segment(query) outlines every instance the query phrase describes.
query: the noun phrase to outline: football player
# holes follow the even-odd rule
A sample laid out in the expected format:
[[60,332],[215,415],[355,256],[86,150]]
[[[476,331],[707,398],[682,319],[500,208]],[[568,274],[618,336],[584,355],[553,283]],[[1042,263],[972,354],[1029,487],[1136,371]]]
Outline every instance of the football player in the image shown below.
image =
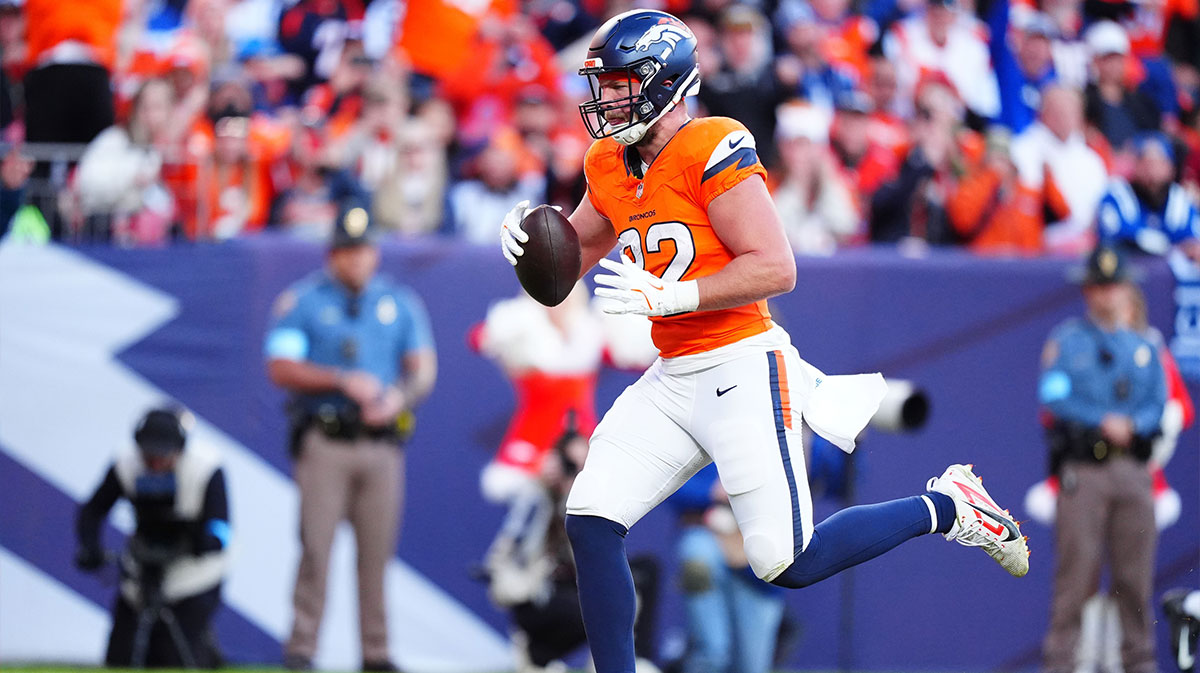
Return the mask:
[[[969,546],[980,546],[1014,576],[1028,571],[1027,547],[1015,521],[991,499],[968,465],[953,465],[928,483],[924,495],[843,510],[815,527],[801,444],[801,417],[819,434],[849,452],[887,389],[881,375],[827,376],[800,358],[787,333],[772,321],[765,300],[794,289],[795,262],[767,188],[752,135],[737,121],[721,117],[690,119],[683,99],[699,91],[695,36],[681,20],[660,11],[634,10],[609,19],[596,33],[579,74],[589,78],[593,98],[579,107],[594,142],[585,156],[586,194],[569,218],[580,238],[584,272],[597,263],[610,273],[597,276],[595,293],[609,301],[608,312],[651,315],[652,337],[662,356],[616,400],[591,437],[589,456],[568,498],[566,526],[575,555],[582,612],[597,673],[633,673],[635,597],[623,540],[631,526],[707,463],[715,462],[741,532],[751,568],[762,580],[790,588],[804,587],[878,555],[913,537],[936,532]],[[516,266],[529,236],[520,227],[529,203],[517,204],[501,227],[502,250]],[[604,258],[617,245],[620,262]]]

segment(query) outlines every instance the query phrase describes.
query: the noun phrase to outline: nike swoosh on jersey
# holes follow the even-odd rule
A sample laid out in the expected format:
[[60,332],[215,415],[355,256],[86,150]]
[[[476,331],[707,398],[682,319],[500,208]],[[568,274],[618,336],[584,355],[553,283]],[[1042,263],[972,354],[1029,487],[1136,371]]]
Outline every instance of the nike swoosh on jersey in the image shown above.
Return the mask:
[[716,397],[720,397],[737,387],[737,384],[729,387],[723,390],[718,387],[716,390]]
[[745,139],[744,136],[738,138],[736,142],[729,140],[728,145],[730,149],[734,149],[742,143],[742,141]]

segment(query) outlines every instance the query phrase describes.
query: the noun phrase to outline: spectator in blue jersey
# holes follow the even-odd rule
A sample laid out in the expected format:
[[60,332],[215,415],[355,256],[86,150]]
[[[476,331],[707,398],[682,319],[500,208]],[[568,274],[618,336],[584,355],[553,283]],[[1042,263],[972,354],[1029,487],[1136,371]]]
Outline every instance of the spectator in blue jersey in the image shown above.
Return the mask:
[[855,91],[855,75],[843,66],[832,64],[823,48],[831,28],[821,21],[808,3],[791,3],[781,7],[776,17],[789,50],[778,58],[776,68],[779,78],[788,89],[789,94],[803,99],[815,106],[832,112],[838,102]]
[[342,50],[348,40],[361,40],[363,3],[358,0],[341,0],[335,3],[324,0],[298,0],[279,15],[277,39],[282,49],[303,59],[305,67],[303,76],[289,82],[293,99],[300,99],[304,91],[313,85],[330,79],[340,60]]
[[781,589],[757,580],[750,568],[743,549],[742,540],[713,463],[698,473],[667,500],[679,514],[682,531],[678,546],[686,612],[688,643],[683,663],[683,673],[767,673],[773,666],[777,636],[784,612],[784,595]]
[[1040,109],[1042,88],[1056,79],[1053,52],[1053,42],[1058,36],[1057,28],[1052,20],[1042,12],[1034,12],[1010,33],[1009,40],[995,39],[992,44],[993,58],[996,68],[1001,100],[1001,112],[998,121],[1009,128],[1014,134],[1019,133],[1036,120]]
[[1173,245],[1190,242],[1187,247],[1195,247],[1200,236],[1200,215],[1191,197],[1175,179],[1175,158],[1172,143],[1165,135],[1157,132],[1139,136],[1135,143],[1136,162],[1129,181],[1114,176],[1098,208],[1097,225],[1100,240],[1132,250],[1155,255],[1165,255]]

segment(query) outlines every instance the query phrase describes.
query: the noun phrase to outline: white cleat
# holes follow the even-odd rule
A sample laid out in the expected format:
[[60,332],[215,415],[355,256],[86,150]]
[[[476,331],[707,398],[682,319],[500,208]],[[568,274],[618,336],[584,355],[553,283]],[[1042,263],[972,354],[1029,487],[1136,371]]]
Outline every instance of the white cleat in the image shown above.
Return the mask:
[[948,466],[942,476],[929,480],[927,490],[944,494],[955,500],[956,518],[952,528],[944,537],[966,546],[980,547],[1012,575],[1018,577],[1026,575],[1029,569],[1027,539],[1022,536],[1017,522],[1013,519],[1008,511],[999,507],[983,487],[981,479],[973,473],[971,465],[955,465]]

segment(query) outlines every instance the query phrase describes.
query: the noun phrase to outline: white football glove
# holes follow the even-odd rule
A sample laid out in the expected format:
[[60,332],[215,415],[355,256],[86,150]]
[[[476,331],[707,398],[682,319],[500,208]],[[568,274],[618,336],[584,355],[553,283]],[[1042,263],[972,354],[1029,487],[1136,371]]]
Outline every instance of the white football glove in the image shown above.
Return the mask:
[[622,262],[617,262],[606,258],[600,260],[599,264],[616,275],[598,274],[594,280],[599,285],[608,287],[596,287],[594,295],[606,300],[600,304],[603,311],[612,314],[634,314],[650,316],[662,316],[693,311],[698,307],[699,298],[697,281],[665,281],[642,269],[622,254]]
[[529,200],[523,200],[517,204],[508,212],[503,220],[500,234],[501,248],[504,255],[511,265],[516,266],[518,262],[517,258],[523,255],[524,251],[521,245],[529,240],[528,234],[521,229],[521,224],[529,209]]
[[[523,200],[514,206],[506,215],[503,221],[500,235],[502,251],[512,266],[517,266],[517,257],[523,256],[524,250],[521,244],[529,241],[529,235],[521,227],[522,222],[531,209],[529,207],[530,200]],[[550,206],[558,212],[562,212],[562,206]]]

